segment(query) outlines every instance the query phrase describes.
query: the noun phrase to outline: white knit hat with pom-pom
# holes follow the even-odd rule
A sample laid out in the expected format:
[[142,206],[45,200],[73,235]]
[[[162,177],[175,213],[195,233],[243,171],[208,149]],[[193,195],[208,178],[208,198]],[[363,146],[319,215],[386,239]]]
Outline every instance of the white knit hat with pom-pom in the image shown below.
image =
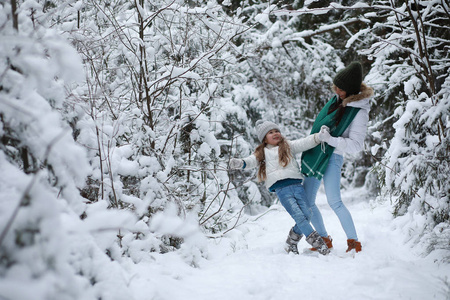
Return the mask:
[[257,135],[260,142],[262,143],[267,133],[271,130],[275,129],[279,131],[280,131],[280,129],[278,125],[269,121],[259,120],[255,122],[256,127]]

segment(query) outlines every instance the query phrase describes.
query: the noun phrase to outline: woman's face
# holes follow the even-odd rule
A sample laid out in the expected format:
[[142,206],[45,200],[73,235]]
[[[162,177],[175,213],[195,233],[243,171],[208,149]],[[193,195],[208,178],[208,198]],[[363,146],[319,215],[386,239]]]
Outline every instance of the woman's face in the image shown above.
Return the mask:
[[336,86],[335,90],[338,95],[342,100],[346,98],[347,96],[347,95],[346,91],[345,91],[341,89]]
[[266,143],[272,145],[276,146],[281,141],[282,137],[280,131],[276,129],[272,129],[266,134],[265,139]]

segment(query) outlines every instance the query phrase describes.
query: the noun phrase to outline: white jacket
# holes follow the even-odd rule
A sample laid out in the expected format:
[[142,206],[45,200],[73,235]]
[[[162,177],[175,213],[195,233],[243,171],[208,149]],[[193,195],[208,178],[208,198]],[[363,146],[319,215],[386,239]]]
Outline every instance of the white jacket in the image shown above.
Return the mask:
[[[314,135],[310,135],[310,136],[300,139],[292,141],[287,141],[290,147],[293,156],[286,167],[282,167],[279,162],[278,150],[279,146],[268,145],[264,148],[266,167],[266,176],[265,185],[268,189],[275,183],[280,180],[287,179],[303,179],[299,166],[295,158],[295,155],[315,147],[320,143],[315,141]],[[243,159],[246,165],[245,168],[248,169],[259,167],[259,163],[253,153],[252,155]]]
[[365,137],[369,120],[370,102],[370,98],[373,94],[373,89],[367,86],[363,83],[361,87],[361,93],[349,97],[344,100],[344,104],[351,107],[357,107],[361,108],[347,128],[340,137],[331,137],[328,143],[331,146],[335,147],[334,153],[341,155],[345,152],[350,153],[356,153],[363,150]]

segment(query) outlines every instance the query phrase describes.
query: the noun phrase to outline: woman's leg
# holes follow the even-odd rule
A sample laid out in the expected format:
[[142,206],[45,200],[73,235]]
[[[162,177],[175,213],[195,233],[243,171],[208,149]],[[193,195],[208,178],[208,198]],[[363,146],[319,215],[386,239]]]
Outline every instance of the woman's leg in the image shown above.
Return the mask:
[[294,227],[294,232],[298,234],[303,234],[308,237],[314,230],[310,224],[309,217],[310,215],[308,207],[306,203],[306,195],[304,189],[302,185],[292,185],[280,189],[276,191],[276,193],[281,203],[288,213],[289,213],[296,223]]
[[320,186],[321,181],[313,177],[306,177],[304,180],[304,187],[309,207],[310,206],[312,214],[311,217],[311,222],[315,229],[321,237],[328,237],[328,234],[325,228],[322,216],[320,212],[315,203],[317,192]]
[[357,236],[353,220],[351,214],[343,203],[341,199],[340,184],[341,173],[341,169],[343,164],[343,158],[341,155],[333,154],[332,155],[323,178],[324,182],[325,191],[329,205],[334,211],[338,217],[343,228],[346,234],[348,239],[352,239],[357,240]]

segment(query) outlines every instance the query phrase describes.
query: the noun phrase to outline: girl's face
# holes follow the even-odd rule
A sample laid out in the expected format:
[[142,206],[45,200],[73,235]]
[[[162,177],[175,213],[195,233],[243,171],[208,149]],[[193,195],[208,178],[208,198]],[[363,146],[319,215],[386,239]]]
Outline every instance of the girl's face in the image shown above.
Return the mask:
[[266,134],[265,139],[266,143],[274,146],[278,145],[278,144],[282,139],[282,137],[280,131],[276,129],[272,129]]
[[337,87],[336,86],[335,90],[338,95],[342,100],[346,98],[347,96],[346,91],[343,90]]

